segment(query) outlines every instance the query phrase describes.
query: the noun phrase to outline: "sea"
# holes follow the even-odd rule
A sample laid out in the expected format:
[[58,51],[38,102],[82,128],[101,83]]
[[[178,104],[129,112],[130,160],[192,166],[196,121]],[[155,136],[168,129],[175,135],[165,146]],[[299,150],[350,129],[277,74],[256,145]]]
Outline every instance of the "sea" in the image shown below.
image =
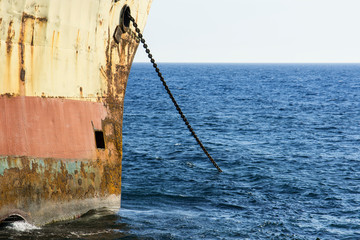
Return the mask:
[[237,239],[345,239],[360,239],[360,64],[206,64],[160,63],[158,65],[171,91],[188,120],[208,151],[223,171],[219,173],[194,140],[172,103],[150,63],[135,63],[132,68],[127,86],[124,109],[123,134],[122,200],[120,212],[112,214],[105,209],[93,211],[78,219],[51,224],[40,228],[23,223],[13,224],[0,229],[0,239]]

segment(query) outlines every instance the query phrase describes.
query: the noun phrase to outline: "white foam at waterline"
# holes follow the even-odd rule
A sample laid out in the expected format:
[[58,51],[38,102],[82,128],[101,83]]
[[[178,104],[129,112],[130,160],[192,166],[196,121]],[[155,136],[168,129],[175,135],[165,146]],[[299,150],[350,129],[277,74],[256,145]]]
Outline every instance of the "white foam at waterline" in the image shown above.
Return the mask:
[[23,232],[28,231],[42,229],[40,228],[30,224],[25,221],[17,221],[12,223],[6,228],[11,229],[17,231]]

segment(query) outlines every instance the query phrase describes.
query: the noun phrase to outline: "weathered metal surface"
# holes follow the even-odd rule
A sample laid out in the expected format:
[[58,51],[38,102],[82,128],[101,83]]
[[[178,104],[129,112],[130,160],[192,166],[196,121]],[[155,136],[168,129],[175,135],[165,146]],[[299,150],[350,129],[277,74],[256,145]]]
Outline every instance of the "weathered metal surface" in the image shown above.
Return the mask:
[[[80,86],[83,90],[83,97],[91,101],[97,101],[97,97],[106,94],[108,89],[106,80],[102,78],[101,68],[106,69],[109,52],[109,44],[113,43],[112,36],[119,21],[119,17],[122,8],[125,4],[129,5],[140,26],[144,27],[151,0],[121,0],[116,2],[109,0],[33,0],[24,1],[0,0],[0,76],[2,80],[0,84],[0,94],[8,93],[17,95],[38,96],[58,96],[70,98],[80,98]],[[131,62],[133,50],[126,52],[117,53],[117,55],[125,54],[127,57],[116,63],[126,68]],[[128,48],[129,42],[126,36],[121,36],[124,40],[118,48]],[[131,38],[131,46],[135,48],[132,37],[128,34]]]
[[[107,110],[103,103],[52,98],[27,97],[23,96],[17,97],[8,97],[4,96],[0,98],[0,133],[0,155],[5,156],[12,156],[21,155],[26,156],[47,157],[65,159],[92,159],[96,158],[96,147],[94,135],[94,129],[103,129],[102,122],[107,116]],[[105,135],[109,137],[114,135],[113,131],[109,131],[106,127]],[[111,151],[107,148],[106,151]]]
[[[114,32],[119,23],[120,13],[123,6],[128,5],[140,28],[144,27],[152,0],[122,0],[116,1],[106,0],[0,0],[0,110],[0,209],[0,220],[12,215],[16,214],[35,224],[40,225],[53,221],[75,217],[97,207],[120,207],[121,182],[122,133],[123,103],[126,85],[130,69],[138,44],[131,27],[121,34],[116,42],[113,37]],[[104,132],[105,149],[97,148],[94,133],[95,129]]]
[[118,208],[120,203],[120,183],[118,180],[121,174],[121,165],[117,162],[111,162],[110,160],[76,161],[60,161],[49,158],[45,159],[26,157],[0,157],[0,197],[1,201],[0,216],[4,217],[16,213],[34,224],[41,225],[50,221],[76,217],[92,208],[103,207]]

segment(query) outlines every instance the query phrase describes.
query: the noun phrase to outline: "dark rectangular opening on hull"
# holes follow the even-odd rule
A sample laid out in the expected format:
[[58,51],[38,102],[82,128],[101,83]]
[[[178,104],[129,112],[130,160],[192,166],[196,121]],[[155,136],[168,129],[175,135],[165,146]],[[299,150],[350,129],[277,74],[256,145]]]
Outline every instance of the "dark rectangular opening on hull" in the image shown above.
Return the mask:
[[95,130],[95,135],[96,147],[99,149],[105,149],[105,143],[104,138],[103,131],[101,131]]

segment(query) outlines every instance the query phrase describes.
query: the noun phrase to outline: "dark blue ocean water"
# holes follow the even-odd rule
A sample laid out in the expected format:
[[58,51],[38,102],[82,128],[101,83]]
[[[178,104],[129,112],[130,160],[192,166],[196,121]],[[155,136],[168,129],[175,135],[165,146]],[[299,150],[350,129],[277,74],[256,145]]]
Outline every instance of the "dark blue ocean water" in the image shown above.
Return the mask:
[[123,198],[120,216],[131,228],[131,232],[140,238],[167,239],[314,239],[360,239],[360,65],[251,65],[229,64],[166,64],[160,65],[169,86],[196,132],[224,172],[219,174],[199,148],[178,115],[156,75],[148,64],[134,64],[126,92],[124,124]]
[[176,111],[150,64],[133,64],[126,92],[123,134],[123,153],[122,208],[118,215],[95,214],[78,220],[54,224],[27,233],[17,232],[16,237],[84,239],[314,239],[360,239],[360,65],[228,64],[158,64],[169,86],[186,116],[205,146],[224,172],[219,174],[197,145]]

